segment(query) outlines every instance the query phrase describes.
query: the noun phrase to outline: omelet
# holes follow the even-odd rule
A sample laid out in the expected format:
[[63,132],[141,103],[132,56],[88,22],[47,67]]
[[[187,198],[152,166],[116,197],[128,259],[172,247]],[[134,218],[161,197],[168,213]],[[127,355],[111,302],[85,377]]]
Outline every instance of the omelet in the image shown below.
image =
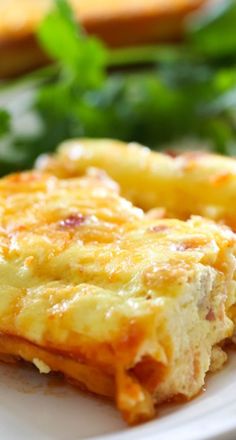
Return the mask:
[[175,219],[155,219],[119,195],[119,186],[102,171],[92,168],[82,177],[60,178],[40,170],[14,174],[0,180],[0,274],[1,284],[0,307],[0,357],[7,362],[23,360],[33,363],[43,375],[58,370],[69,380],[84,389],[113,399],[124,418],[131,425],[154,417],[156,405],[180,396],[189,400],[201,390],[208,370],[220,369],[227,357],[224,351],[224,342],[233,335],[235,328],[231,315],[235,302],[235,234],[228,228],[196,216],[186,221]]
[[112,140],[99,140],[79,139],[69,141],[62,144],[54,156],[42,156],[37,163],[38,167],[49,171],[55,175],[64,177],[82,175],[88,167],[97,167],[106,171],[114,180],[118,182],[121,188],[122,195],[146,211],[162,207],[164,215],[185,220],[192,215],[200,215],[226,224],[236,231],[236,159],[201,151],[189,152],[173,155],[154,152],[145,147],[134,143],[128,144]]
[[[70,0],[77,19],[82,24],[88,33],[98,36],[108,45],[114,47],[153,43],[154,42],[179,38],[183,32],[183,23],[186,15],[202,6],[208,0],[137,0],[133,1],[117,0],[110,1],[106,0]],[[13,76],[37,67],[49,61],[38,46],[35,35],[37,28],[42,19],[50,10],[53,4],[53,0],[1,0],[0,5],[0,54],[1,58],[0,71],[0,77]]]

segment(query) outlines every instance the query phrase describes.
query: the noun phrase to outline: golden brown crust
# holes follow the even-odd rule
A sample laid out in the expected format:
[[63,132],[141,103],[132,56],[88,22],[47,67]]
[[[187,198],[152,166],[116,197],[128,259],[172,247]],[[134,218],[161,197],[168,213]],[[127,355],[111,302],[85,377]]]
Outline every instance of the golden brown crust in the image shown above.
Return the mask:
[[65,377],[71,380],[83,389],[85,389],[99,395],[111,398],[114,398],[115,394],[115,386],[114,375],[109,375],[100,368],[88,365],[84,362],[72,358],[67,355],[59,354],[51,350],[47,350],[21,338],[4,334],[0,334],[0,352],[1,356],[5,356],[4,361],[8,362],[12,359],[6,357],[7,355],[12,357],[16,360],[25,360],[25,361],[37,364],[36,360],[40,360],[42,362],[48,367],[50,371],[59,372],[63,373]]
[[0,41],[0,56],[2,61],[0,64],[0,78],[4,78],[2,79],[13,77],[28,72],[44,65],[49,62],[49,60],[44,53],[40,48],[36,41],[35,37],[32,35],[20,39],[12,40]]

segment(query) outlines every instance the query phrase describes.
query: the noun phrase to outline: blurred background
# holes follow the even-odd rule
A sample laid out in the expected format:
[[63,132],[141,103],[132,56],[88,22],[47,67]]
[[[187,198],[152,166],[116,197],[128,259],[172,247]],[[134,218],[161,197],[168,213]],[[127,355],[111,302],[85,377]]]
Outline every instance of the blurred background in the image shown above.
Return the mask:
[[0,0],[0,174],[31,167],[38,154],[54,150],[61,141],[74,137],[105,137],[138,142],[155,149],[175,154],[182,150],[197,149],[207,149],[221,154],[236,155],[236,1],[232,0],[109,0]]

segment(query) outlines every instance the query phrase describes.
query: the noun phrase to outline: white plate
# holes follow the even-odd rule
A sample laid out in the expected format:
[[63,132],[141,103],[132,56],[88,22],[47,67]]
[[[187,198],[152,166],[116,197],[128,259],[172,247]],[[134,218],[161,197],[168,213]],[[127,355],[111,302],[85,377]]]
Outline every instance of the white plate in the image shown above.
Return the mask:
[[70,440],[89,439],[126,440],[181,440],[236,439],[236,353],[230,355],[230,360],[225,368],[220,372],[210,377],[207,382],[207,390],[188,404],[180,404],[161,410],[158,417],[153,421],[134,428],[128,428],[121,419],[119,414],[110,402],[85,394],[65,384],[61,380],[41,375],[31,368],[7,365],[0,365],[0,440]]

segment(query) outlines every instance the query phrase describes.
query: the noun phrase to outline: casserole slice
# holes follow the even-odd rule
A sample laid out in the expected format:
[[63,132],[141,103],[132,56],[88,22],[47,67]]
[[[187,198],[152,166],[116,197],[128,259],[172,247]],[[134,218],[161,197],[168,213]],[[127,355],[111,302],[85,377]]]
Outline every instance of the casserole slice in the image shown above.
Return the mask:
[[47,170],[60,177],[75,176],[82,175],[89,166],[95,166],[103,169],[115,180],[119,183],[123,195],[133,203],[145,210],[161,207],[165,208],[167,216],[186,219],[193,214],[199,215],[223,222],[236,230],[236,159],[201,151],[189,152],[173,156],[152,151],[145,147],[135,144],[127,144],[112,140],[80,140],[67,141],[59,147],[57,154],[51,156],[42,156],[37,163],[38,168]]
[[[96,35],[108,45],[113,47],[122,46],[129,46],[139,44],[148,44],[158,41],[178,39],[183,33],[185,15],[201,7],[207,0],[137,0],[128,2],[124,0],[98,0],[72,0],[70,2],[74,10],[77,20],[82,23],[88,33]],[[0,2],[0,54],[1,58],[0,71],[0,77],[5,77],[17,75],[23,72],[37,67],[49,61],[38,45],[35,35],[39,23],[50,10],[53,4],[53,0],[8,0]]]
[[224,342],[233,335],[234,327],[231,316],[235,298],[235,236],[228,228],[197,217],[186,222],[172,219],[152,220],[129,202],[118,195],[118,186],[100,171],[91,170],[86,177],[65,180],[36,171],[12,175],[0,180],[0,276],[1,284],[0,307],[0,356],[7,362],[22,359],[33,363],[43,373],[54,371],[62,372],[68,380],[84,389],[114,399],[125,420],[130,424],[153,418],[158,403],[179,397],[189,399],[198,394],[204,384],[207,371],[221,367],[225,361]]

